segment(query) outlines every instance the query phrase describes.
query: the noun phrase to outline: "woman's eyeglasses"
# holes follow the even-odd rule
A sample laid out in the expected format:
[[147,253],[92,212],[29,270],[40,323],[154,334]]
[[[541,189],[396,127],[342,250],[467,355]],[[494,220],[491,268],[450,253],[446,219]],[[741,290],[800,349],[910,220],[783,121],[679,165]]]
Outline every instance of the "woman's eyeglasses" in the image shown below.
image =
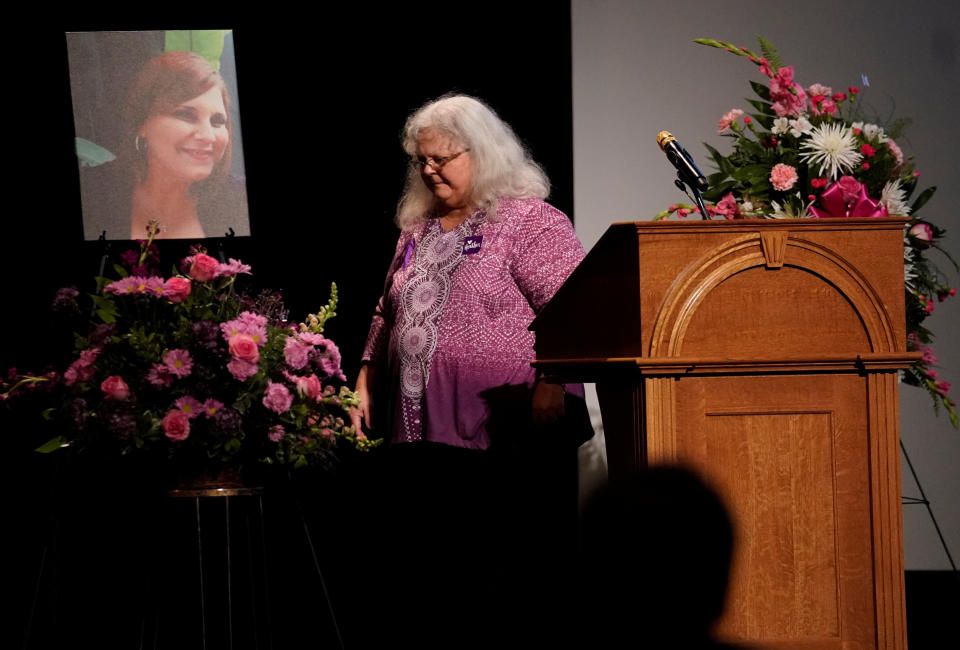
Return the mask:
[[464,153],[471,150],[468,148],[449,156],[441,157],[437,158],[428,156],[426,157],[414,157],[409,160],[410,166],[416,171],[421,171],[429,164],[434,170],[439,171],[447,164]]

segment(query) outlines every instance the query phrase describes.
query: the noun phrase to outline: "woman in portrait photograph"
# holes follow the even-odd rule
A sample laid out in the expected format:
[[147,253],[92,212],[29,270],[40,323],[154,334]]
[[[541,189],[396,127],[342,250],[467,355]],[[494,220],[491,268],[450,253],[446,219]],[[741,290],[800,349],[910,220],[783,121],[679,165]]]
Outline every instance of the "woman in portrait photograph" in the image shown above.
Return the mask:
[[134,80],[122,108],[122,148],[115,161],[81,172],[85,239],[96,239],[105,231],[107,239],[142,239],[149,221],[160,222],[160,238],[179,239],[223,236],[229,228],[246,227],[248,216],[243,182],[230,176],[232,143],[228,93],[223,78],[203,57],[188,51],[168,51],[147,61]]

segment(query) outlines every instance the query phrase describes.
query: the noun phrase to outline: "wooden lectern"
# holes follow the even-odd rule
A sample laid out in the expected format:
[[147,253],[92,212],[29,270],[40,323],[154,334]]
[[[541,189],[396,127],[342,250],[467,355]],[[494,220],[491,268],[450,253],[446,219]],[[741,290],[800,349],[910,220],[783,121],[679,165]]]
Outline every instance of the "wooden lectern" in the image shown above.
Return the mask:
[[905,350],[903,218],[619,223],[613,224],[531,326],[536,332],[536,366],[550,378],[596,383],[604,422],[609,468],[612,475],[648,464],[680,462],[696,467],[727,501],[737,529],[737,541],[726,612],[718,630],[723,638],[757,643],[763,648],[856,649],[906,647],[903,567],[897,371],[920,357]]

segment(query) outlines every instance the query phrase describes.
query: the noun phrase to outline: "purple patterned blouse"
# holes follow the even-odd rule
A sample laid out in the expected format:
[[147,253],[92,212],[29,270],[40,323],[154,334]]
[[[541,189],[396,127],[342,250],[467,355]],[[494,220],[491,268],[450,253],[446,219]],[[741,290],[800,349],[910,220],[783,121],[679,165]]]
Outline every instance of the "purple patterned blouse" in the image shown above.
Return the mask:
[[362,359],[386,369],[393,382],[392,427],[392,442],[424,440],[473,449],[485,449],[490,446],[489,424],[497,395],[524,395],[527,405],[536,374],[530,364],[534,357],[534,334],[527,329],[537,312],[545,305],[583,258],[584,251],[567,216],[542,200],[500,198],[495,222],[486,220],[481,210],[445,234],[438,219],[432,219],[409,232],[401,233],[382,297],[376,309]]

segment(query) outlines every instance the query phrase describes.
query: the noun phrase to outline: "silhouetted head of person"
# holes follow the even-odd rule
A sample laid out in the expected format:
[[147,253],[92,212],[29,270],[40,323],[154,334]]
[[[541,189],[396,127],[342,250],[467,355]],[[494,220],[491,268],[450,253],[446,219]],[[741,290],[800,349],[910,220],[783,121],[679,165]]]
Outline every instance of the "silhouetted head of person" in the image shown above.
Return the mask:
[[585,506],[583,518],[583,544],[584,598],[589,600],[594,625],[605,635],[618,640],[631,636],[637,643],[659,639],[673,645],[709,639],[711,627],[723,612],[734,540],[731,519],[719,496],[692,470],[675,466],[657,466],[608,482],[594,493]]

